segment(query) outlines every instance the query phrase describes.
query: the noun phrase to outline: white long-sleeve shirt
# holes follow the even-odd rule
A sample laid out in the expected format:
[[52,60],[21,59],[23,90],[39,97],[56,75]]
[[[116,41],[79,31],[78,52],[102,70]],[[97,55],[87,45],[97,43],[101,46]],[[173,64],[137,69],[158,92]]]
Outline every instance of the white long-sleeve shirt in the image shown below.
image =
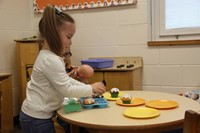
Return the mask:
[[65,69],[65,64],[62,58],[58,56],[52,52],[48,50],[41,50],[37,58],[33,67],[31,78],[27,85],[26,92],[26,98],[23,103],[21,108],[24,113],[35,118],[46,119],[51,118],[56,110],[59,108],[62,102],[64,97],[81,97],[92,96],[92,89],[91,85],[87,85],[75,80],[67,75]]

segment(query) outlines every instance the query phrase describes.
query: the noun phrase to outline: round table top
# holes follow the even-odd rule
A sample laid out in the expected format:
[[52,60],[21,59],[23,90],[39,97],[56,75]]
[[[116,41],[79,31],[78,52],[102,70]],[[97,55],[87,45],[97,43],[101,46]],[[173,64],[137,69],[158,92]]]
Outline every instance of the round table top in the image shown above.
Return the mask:
[[[167,128],[167,126],[174,126],[179,125],[179,126],[183,124],[184,115],[186,110],[190,110],[199,111],[200,109],[200,104],[193,100],[185,97],[174,94],[160,92],[148,91],[123,91],[123,93],[127,93],[131,95],[133,97],[139,98],[143,98],[147,102],[151,100],[170,100],[174,101],[178,103],[178,107],[170,109],[163,109],[158,111],[160,111],[160,115],[156,117],[144,119],[139,119],[126,117],[123,115],[123,111],[127,109],[132,107],[121,106],[116,104],[116,101],[109,101],[108,107],[104,108],[84,109],[80,112],[76,112],[70,113],[65,114],[62,108],[57,111],[58,116],[65,121],[72,124],[89,128],[102,129],[113,129],[117,130],[119,129],[123,130],[140,129],[146,128],[147,129],[159,127],[163,127]],[[141,105],[139,106],[133,106],[136,107],[145,107],[145,105]]]

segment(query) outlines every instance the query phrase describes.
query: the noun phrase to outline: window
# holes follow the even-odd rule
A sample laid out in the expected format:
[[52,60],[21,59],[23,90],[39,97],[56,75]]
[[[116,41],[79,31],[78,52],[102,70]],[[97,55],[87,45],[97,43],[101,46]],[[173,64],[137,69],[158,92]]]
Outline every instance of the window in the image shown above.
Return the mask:
[[[172,29],[189,28],[193,28],[200,27],[200,4],[199,0],[166,0],[165,3],[165,18],[166,22],[165,26],[166,30]],[[184,5],[182,5],[180,7],[180,3]]]
[[152,16],[151,21],[151,39],[152,41],[163,40],[173,40],[178,38],[181,39],[187,38],[194,39],[200,39],[200,0],[150,0],[150,16]]

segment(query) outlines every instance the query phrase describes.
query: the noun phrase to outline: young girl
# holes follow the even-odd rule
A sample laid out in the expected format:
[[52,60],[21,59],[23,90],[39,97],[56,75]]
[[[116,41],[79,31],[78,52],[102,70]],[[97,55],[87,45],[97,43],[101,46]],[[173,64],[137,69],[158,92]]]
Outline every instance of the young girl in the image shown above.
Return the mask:
[[64,13],[57,10],[51,6],[47,6],[39,23],[39,29],[41,36],[44,40],[43,47],[38,56],[33,67],[31,78],[27,85],[26,94],[26,98],[23,103],[21,108],[20,117],[20,123],[23,130],[27,133],[55,133],[54,124],[53,126],[52,118],[55,112],[60,106],[62,102],[64,97],[83,97],[92,96],[93,93],[101,94],[105,92],[105,87],[102,82],[97,82],[90,85],[87,85],[67,76],[65,69],[65,64],[63,60],[63,56],[65,52],[69,52],[71,43],[71,39],[75,32],[75,23],[72,17]]

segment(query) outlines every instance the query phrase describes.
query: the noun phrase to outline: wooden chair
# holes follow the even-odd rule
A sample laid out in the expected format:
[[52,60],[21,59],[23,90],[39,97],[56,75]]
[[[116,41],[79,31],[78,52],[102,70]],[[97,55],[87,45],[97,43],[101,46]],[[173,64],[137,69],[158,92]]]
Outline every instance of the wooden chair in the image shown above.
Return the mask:
[[189,110],[185,112],[185,116],[184,123],[183,133],[200,133],[200,113],[190,110]]
[[61,127],[58,123],[56,119],[56,117],[52,118],[52,119],[54,123],[54,125],[56,132],[57,133],[66,133],[66,132],[63,127]]

